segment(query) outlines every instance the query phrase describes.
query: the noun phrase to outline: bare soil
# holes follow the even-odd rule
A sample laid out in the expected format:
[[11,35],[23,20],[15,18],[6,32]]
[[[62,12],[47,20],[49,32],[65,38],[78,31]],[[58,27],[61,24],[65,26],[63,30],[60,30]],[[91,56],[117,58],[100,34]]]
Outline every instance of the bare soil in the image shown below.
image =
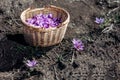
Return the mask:
[[[120,28],[120,24],[119,22],[115,24],[114,29],[108,33],[102,33],[102,29],[96,24],[94,22],[96,16],[102,16],[108,11],[116,7],[119,7],[119,5],[115,3],[109,3],[108,1],[104,0],[56,0],[58,1],[50,0],[33,0],[35,1],[29,0],[0,0],[0,54],[0,80],[120,80]],[[71,16],[71,20],[68,26],[68,28],[65,36],[63,40],[60,44],[53,46],[44,48],[40,47],[36,47],[30,46],[26,43],[23,36],[23,31],[22,33],[23,26],[20,19],[20,15],[23,10],[29,7],[34,5],[34,7],[42,7],[46,5],[50,5],[50,4],[58,6],[64,8],[69,12]],[[36,70],[31,71],[27,68],[23,62],[25,58],[30,59],[35,58],[38,62],[39,68],[34,69]],[[73,48],[72,39],[74,38],[78,38],[82,40],[84,42],[85,48],[83,51],[77,51]],[[61,60],[59,60],[60,56],[62,56]],[[72,59],[74,59],[73,61],[72,63]],[[119,13],[120,11],[116,12]]]

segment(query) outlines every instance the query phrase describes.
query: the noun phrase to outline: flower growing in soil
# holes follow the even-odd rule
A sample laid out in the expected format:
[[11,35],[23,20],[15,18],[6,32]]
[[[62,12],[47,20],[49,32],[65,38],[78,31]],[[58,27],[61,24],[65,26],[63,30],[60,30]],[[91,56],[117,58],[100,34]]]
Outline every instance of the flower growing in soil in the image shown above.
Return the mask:
[[74,45],[74,48],[78,50],[78,51],[83,50],[84,50],[84,45],[82,41],[77,39],[73,39],[72,41]]
[[36,60],[30,60],[32,61],[28,60],[27,60],[26,64],[28,67],[32,67],[36,66],[37,62]]
[[33,17],[26,20],[27,23],[34,26],[38,28],[44,28],[57,27],[61,22],[61,18],[55,18],[54,19],[53,14],[49,13],[50,14],[39,14],[35,16],[33,16]]
[[104,18],[99,18],[97,16],[95,22],[98,24],[102,24],[104,22]]

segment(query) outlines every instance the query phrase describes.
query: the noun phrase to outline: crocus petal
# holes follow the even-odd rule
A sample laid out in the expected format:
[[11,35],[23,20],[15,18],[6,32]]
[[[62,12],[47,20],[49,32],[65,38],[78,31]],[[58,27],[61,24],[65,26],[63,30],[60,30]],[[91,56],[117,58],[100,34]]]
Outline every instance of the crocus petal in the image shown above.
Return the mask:
[[79,51],[84,49],[84,46],[81,40],[75,39],[72,40],[75,50],[76,49]]
[[94,21],[98,24],[101,22],[98,20]]
[[103,23],[104,22],[104,18],[100,18],[100,23]]
[[73,44],[76,44],[77,40],[75,39],[72,40]]
[[34,60],[32,61],[33,65],[36,65],[37,62]]
[[104,18],[97,18],[97,16],[95,22],[98,24],[102,24],[104,22]]
[[49,13],[51,14],[48,14],[48,17],[51,18],[53,17],[53,14]]
[[44,23],[43,26],[45,28],[49,28],[49,25],[46,23]]
[[27,66],[32,67],[33,65],[29,63],[26,63]]
[[34,60],[31,61],[29,60],[28,59],[26,65],[29,67],[34,67],[35,66],[37,62]]

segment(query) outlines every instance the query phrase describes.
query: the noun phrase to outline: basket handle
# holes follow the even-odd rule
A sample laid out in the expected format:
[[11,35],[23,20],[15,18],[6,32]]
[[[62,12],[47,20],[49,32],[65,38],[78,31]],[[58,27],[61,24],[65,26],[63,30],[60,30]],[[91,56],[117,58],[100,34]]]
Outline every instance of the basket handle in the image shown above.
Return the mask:
[[[48,4],[46,5],[42,6],[45,8],[55,7],[53,5]],[[31,9],[35,9],[34,3],[32,3],[29,8]]]
[[33,2],[30,7],[23,12],[27,12],[35,8],[33,4]]
[[45,5],[44,8],[48,8],[55,7],[55,6],[48,4],[50,5]]
[[30,6],[30,9],[34,9],[35,7],[33,2]]
[[25,12],[30,11],[30,10],[35,9],[35,7],[33,3],[31,5]]

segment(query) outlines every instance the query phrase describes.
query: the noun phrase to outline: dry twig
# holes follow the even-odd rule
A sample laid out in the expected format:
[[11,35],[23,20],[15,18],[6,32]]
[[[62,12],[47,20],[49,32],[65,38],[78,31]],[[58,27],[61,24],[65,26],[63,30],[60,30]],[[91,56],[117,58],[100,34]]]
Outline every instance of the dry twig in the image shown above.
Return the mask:
[[73,53],[71,61],[71,64],[73,64],[75,56],[74,57],[74,53]]
[[55,66],[54,67],[54,71],[56,80],[59,80],[59,77],[58,79],[57,74]]
[[111,10],[107,13],[107,17],[108,16],[113,12],[119,9],[120,7],[116,7],[118,8],[115,8]]
[[109,25],[111,26],[105,28],[105,29],[102,30],[102,33],[107,33],[112,30],[113,30],[114,24]]

